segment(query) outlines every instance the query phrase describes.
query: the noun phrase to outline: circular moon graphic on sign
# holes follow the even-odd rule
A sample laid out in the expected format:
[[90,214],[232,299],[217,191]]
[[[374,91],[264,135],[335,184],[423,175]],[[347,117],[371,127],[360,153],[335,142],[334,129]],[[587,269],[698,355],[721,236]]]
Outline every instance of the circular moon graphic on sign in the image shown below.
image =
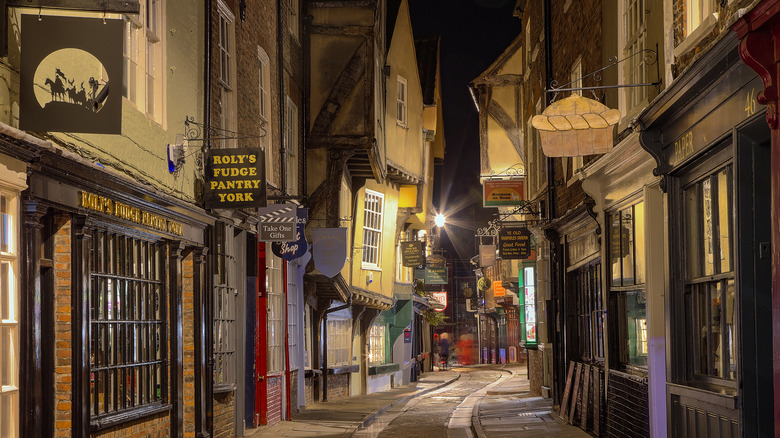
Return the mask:
[[65,108],[72,105],[74,110],[78,108],[95,112],[99,112],[108,97],[108,76],[106,70],[97,58],[84,50],[73,48],[65,48],[53,52],[44,58],[36,69],[34,76],[34,89],[36,100],[42,109],[48,106]]

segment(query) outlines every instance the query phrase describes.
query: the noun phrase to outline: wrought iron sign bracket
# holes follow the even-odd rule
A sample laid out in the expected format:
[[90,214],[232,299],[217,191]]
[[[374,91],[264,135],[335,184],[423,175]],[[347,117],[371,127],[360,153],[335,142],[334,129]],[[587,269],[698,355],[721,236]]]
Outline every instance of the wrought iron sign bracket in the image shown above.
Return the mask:
[[[260,128],[264,133],[261,135],[246,135],[238,132],[217,128],[210,127],[208,133],[204,132],[205,128],[204,124],[195,121],[194,117],[185,116],[184,138],[188,141],[202,141],[206,147],[211,141],[224,140],[234,140],[253,139],[264,138],[267,133],[265,126],[265,121],[261,122]],[[212,133],[218,133],[221,135],[212,135]]]
[[[656,50],[644,49],[619,60],[616,55],[612,55],[608,60],[609,64],[597,70],[563,85],[557,87],[557,81],[553,80],[550,84],[550,88],[546,90],[546,93],[556,93],[568,91],[579,91],[590,90],[595,95],[594,90],[655,86],[658,91],[660,91],[660,65],[658,62],[658,46],[656,43]],[[634,84],[610,85],[606,85],[583,87],[568,87],[571,85],[579,82],[586,78],[592,77],[595,81],[600,82],[602,78],[601,72],[640,55],[644,56],[644,65],[656,65],[656,76],[658,80],[654,82]]]

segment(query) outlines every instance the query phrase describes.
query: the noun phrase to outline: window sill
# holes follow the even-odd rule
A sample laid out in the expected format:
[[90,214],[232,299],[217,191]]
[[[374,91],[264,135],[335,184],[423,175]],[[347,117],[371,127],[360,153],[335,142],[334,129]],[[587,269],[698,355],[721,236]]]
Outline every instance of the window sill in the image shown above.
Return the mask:
[[382,270],[379,266],[375,265],[362,264],[361,267],[362,270],[370,271],[381,272]]
[[237,385],[233,384],[222,384],[220,385],[215,385],[213,388],[213,392],[214,394],[218,394],[227,393],[235,391]]
[[725,387],[697,381],[690,381],[683,384],[679,384],[667,383],[667,387],[670,394],[678,396],[682,398],[687,398],[730,409],[736,409],[738,405],[737,388]]
[[692,49],[706,36],[709,35],[717,23],[717,17],[713,14],[709,14],[695,30],[682,41],[679,45],[674,48],[673,53],[674,57],[678,58]]
[[172,409],[172,405],[159,402],[159,403],[146,406],[145,407],[119,413],[113,414],[90,420],[90,428],[92,432],[103,430],[117,425],[150,416],[169,411]]
[[327,373],[332,375],[341,374],[346,374],[350,373],[359,372],[360,368],[359,365],[346,365],[342,366],[338,366],[332,367],[327,369]]
[[369,376],[387,374],[396,372],[400,370],[400,364],[388,363],[390,364],[385,364],[375,365],[369,366],[368,374]]

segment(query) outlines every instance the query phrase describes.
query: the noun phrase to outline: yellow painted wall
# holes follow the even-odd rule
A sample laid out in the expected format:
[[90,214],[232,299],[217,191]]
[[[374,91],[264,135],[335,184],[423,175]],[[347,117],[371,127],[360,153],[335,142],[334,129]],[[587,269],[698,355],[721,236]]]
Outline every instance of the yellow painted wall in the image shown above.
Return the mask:
[[[408,3],[404,0],[400,6],[386,63],[390,66],[390,75],[387,81],[386,104],[385,118],[387,150],[388,159],[401,166],[408,171],[417,175],[422,175],[424,171],[422,157],[423,135],[423,100],[416,60],[414,41],[409,14]],[[397,76],[403,77],[407,82],[407,127],[397,125]]]
[[[393,290],[395,259],[396,221],[398,211],[399,191],[391,186],[377,183],[373,180],[369,180],[366,185],[358,194],[357,213],[354,218],[355,234],[353,254],[351,262],[353,270],[352,285],[364,289],[389,297],[393,297]],[[384,194],[382,236],[379,269],[364,269],[362,261],[363,229],[364,222],[363,207],[365,203],[365,197],[366,189]],[[369,284],[369,276],[374,277]]]

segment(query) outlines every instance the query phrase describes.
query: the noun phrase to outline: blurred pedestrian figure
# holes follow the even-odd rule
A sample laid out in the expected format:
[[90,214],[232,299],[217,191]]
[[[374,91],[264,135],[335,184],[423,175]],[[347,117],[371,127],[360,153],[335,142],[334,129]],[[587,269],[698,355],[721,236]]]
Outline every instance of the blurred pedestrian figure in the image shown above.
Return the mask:
[[442,333],[441,336],[440,346],[441,368],[446,370],[448,366],[448,361],[450,345],[448,338],[448,333]]
[[436,366],[436,367],[440,369],[441,368],[440,359],[440,347],[439,342],[440,342],[438,334],[434,334],[433,349],[433,362]]

